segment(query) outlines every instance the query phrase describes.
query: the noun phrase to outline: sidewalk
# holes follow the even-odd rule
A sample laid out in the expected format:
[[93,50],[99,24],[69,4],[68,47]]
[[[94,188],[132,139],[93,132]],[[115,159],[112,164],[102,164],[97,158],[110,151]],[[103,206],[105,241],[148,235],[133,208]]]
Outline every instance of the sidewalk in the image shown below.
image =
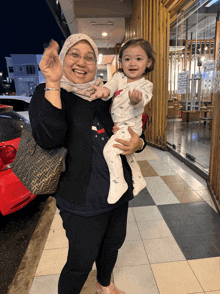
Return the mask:
[[[116,286],[128,294],[179,294],[200,293],[220,294],[220,218],[216,211],[207,187],[206,182],[188,168],[169,153],[147,146],[143,152],[135,155],[138,161],[147,184],[147,188],[131,201],[129,207],[127,235],[125,242],[120,251],[113,275]],[[68,245],[61,219],[57,210],[54,216],[50,229],[33,281],[29,294],[57,294],[57,286],[59,275],[66,261]],[[83,289],[80,294],[95,294],[96,271],[94,267]]]

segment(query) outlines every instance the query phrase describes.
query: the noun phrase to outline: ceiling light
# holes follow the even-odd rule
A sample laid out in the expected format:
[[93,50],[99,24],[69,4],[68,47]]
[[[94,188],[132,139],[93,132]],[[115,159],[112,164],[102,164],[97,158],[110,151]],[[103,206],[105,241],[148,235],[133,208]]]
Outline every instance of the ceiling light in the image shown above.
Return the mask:
[[107,24],[108,25],[113,25],[113,22],[112,21],[108,21]]
[[205,7],[209,7],[218,1],[219,0],[212,0],[212,1],[208,3]]
[[208,49],[207,45],[204,49],[206,52]]
[[95,25],[97,23],[95,21],[91,21],[90,23],[91,25]]
[[107,37],[108,36],[107,32],[103,32],[102,35],[103,37]]

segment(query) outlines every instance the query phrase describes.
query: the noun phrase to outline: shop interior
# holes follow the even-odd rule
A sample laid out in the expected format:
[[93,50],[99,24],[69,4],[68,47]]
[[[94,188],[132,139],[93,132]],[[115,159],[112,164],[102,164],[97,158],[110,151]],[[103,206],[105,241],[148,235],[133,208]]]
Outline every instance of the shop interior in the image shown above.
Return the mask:
[[214,0],[212,1],[201,1],[184,12],[180,12],[175,22],[171,24],[170,33],[169,62],[168,93],[169,91],[168,104],[168,113],[167,142],[168,146],[180,155],[190,161],[201,170],[208,175],[209,171],[210,155],[213,120],[213,100],[216,89],[215,84],[216,66],[218,42],[218,31],[220,27],[219,15],[220,9],[220,1]]

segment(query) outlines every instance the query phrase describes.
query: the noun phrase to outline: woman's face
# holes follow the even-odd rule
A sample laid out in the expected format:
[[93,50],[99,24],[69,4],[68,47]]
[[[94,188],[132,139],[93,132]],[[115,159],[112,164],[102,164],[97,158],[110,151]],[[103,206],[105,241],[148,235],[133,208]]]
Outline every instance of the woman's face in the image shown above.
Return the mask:
[[63,70],[66,77],[70,82],[72,82],[76,84],[82,84],[87,83],[94,79],[96,72],[96,60],[94,52],[92,48],[87,41],[81,40],[83,41],[80,41],[69,49],[64,59],[63,66]]

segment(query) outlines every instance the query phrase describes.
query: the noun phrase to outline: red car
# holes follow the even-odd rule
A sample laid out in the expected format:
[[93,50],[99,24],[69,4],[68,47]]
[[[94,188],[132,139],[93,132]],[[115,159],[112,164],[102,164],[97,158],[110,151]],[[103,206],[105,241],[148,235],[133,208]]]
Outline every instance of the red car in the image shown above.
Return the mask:
[[28,189],[24,186],[13,172],[10,165],[13,161],[15,157],[18,148],[20,137],[24,124],[29,123],[27,120],[12,110],[12,107],[3,105],[0,104],[0,213],[3,215],[11,214],[27,205],[31,201],[37,196],[32,194],[31,194]]

